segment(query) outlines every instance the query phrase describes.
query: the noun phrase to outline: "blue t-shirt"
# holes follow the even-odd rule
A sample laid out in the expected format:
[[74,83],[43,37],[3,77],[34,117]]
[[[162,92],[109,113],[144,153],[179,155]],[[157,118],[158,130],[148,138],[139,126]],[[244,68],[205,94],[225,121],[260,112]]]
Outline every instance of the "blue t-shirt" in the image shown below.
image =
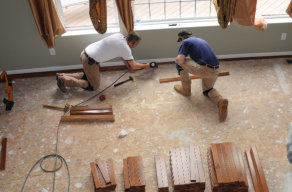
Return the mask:
[[192,36],[194,37],[190,37],[182,41],[182,43],[179,49],[178,54],[182,54],[183,55],[188,56],[197,63],[202,64],[207,64],[213,66],[217,66],[219,65],[219,61],[218,59],[209,45],[205,40],[199,38]]

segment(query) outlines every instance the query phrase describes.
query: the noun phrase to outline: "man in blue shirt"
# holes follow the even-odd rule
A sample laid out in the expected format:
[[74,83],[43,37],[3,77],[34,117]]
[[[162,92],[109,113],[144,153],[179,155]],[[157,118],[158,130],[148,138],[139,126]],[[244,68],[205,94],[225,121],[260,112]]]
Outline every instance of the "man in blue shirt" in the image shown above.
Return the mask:
[[[178,33],[178,42],[181,43],[176,60],[176,66],[179,74],[181,78],[181,85],[175,85],[174,88],[177,92],[185,96],[191,96],[191,81],[189,77],[189,73],[196,75],[202,79],[202,84],[203,94],[207,97],[214,103],[218,106],[218,111],[219,119],[221,122],[226,120],[227,115],[228,111],[228,100],[222,97],[214,87],[219,71],[219,61],[212,49],[206,41],[202,39],[192,36],[191,31],[183,30]],[[189,56],[191,58],[186,58]]]

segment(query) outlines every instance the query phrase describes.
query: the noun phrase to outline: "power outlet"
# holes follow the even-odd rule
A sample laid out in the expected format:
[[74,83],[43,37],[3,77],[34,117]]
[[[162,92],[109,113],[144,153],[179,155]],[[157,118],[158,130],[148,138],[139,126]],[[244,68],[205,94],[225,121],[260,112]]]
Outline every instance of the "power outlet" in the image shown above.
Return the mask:
[[287,33],[282,33],[281,36],[281,40],[286,40],[287,36]]

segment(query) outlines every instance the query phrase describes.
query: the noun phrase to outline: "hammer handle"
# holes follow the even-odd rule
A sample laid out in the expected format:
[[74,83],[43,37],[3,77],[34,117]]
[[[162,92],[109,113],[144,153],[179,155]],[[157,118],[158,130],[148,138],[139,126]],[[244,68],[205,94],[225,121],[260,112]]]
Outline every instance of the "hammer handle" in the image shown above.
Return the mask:
[[116,84],[114,84],[114,87],[116,87],[130,80],[126,80],[121,82],[120,82]]
[[51,105],[43,104],[43,107],[47,108],[56,109],[64,110],[64,107],[57,106]]

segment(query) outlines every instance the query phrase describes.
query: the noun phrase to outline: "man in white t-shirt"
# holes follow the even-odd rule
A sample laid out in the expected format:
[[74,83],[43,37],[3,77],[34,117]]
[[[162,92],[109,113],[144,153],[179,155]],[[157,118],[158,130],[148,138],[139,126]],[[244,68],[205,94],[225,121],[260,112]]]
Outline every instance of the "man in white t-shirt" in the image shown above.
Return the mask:
[[125,36],[123,34],[119,33],[111,35],[99,41],[93,43],[87,46],[81,53],[80,58],[82,62],[83,66],[83,72],[75,73],[56,73],[57,83],[58,86],[63,93],[67,91],[66,87],[81,87],[87,90],[94,90],[98,89],[100,84],[100,80],[99,63],[108,61],[115,58],[120,57],[122,58],[124,63],[131,72],[140,69],[150,69],[150,65],[152,67],[149,63],[145,64],[139,63],[134,60],[132,53],[131,48],[135,48],[140,42],[141,38],[137,33],[133,32]]

